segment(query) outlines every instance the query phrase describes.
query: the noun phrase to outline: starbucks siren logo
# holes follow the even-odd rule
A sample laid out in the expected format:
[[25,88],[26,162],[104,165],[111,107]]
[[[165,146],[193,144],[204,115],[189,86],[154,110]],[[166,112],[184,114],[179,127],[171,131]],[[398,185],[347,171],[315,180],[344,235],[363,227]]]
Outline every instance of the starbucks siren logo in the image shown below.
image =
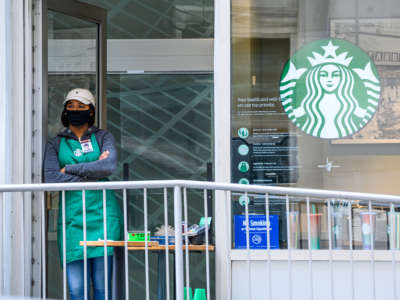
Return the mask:
[[74,155],[77,157],[83,156],[82,155],[82,150],[81,149],[77,149],[74,151]]
[[280,88],[281,100],[285,111],[294,124],[308,134],[317,137],[328,139],[344,138],[352,135],[365,126],[377,110],[380,98],[380,83],[377,71],[369,56],[358,47],[346,41],[337,39],[325,39],[310,43],[295,53],[284,67],[281,77]]

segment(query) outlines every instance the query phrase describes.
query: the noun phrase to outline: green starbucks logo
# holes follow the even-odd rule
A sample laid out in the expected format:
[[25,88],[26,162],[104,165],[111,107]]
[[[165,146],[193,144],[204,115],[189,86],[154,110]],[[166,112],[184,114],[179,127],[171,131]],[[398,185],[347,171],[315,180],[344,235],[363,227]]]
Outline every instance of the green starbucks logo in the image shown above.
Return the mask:
[[74,155],[77,157],[83,156],[82,155],[82,150],[81,149],[77,149],[74,151]]
[[367,54],[358,47],[346,41],[337,39],[325,39],[310,43],[295,53],[284,67],[281,77],[280,86],[280,94],[283,107],[291,121],[306,133],[319,138],[330,139],[342,138],[353,135],[367,124],[378,108],[380,97],[380,82],[377,70]]

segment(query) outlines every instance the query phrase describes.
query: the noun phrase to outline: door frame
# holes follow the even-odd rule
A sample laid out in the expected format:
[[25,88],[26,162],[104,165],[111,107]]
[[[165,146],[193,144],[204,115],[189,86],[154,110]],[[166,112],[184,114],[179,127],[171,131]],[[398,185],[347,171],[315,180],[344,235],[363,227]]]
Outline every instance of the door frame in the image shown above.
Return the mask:
[[[214,23],[214,94],[214,140],[215,182],[231,183],[231,84],[231,0],[220,0],[215,2]],[[231,220],[231,208],[230,195],[228,194],[227,201],[215,201],[215,211],[222,212],[227,212],[227,215],[220,214],[215,216],[215,228],[218,228],[215,233],[216,256],[215,267],[215,273],[216,299],[231,299],[231,272],[232,268],[231,259],[231,247],[232,243],[231,239],[230,224],[227,220]],[[225,195],[223,191],[215,191],[215,199],[225,199]]]
[[[33,5],[33,55],[34,59],[33,76],[35,78],[33,87],[34,109],[33,119],[34,127],[32,140],[34,156],[33,173],[38,175],[36,177],[39,182],[43,180],[42,171],[42,164],[45,146],[47,141],[48,111],[48,11],[50,10],[97,24],[96,78],[97,90],[97,108],[96,117],[100,126],[105,127],[106,113],[106,83],[107,61],[107,38],[106,34],[107,20],[107,10],[96,6],[74,0],[36,0],[37,6]],[[32,229],[34,241],[38,241],[32,251],[34,260],[40,262],[40,272],[37,268],[32,272],[33,280],[37,283],[33,292],[34,296],[39,296],[39,293],[44,300],[47,295],[47,243],[46,214],[45,197],[44,193],[36,193],[33,198],[38,200],[33,203]]]

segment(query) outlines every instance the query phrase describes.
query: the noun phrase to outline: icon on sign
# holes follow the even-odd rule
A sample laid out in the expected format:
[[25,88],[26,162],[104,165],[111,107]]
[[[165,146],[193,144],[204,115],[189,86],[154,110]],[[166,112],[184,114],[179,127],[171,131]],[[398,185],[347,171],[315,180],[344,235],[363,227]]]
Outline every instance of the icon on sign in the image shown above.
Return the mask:
[[249,204],[249,197],[245,195],[241,195],[239,198],[239,202],[241,206],[244,206],[245,204]]
[[243,156],[247,155],[249,152],[249,147],[247,145],[243,144],[239,146],[238,149],[238,153]]
[[239,171],[241,172],[245,172],[249,171],[249,164],[245,161],[241,161],[238,166]]
[[255,245],[261,244],[260,243],[262,242],[262,238],[259,234],[255,234],[254,236],[253,234],[252,241]]
[[249,132],[247,128],[239,128],[238,131],[238,136],[243,139],[245,139],[249,136]]
[[240,184],[250,184],[249,180],[246,178],[242,178],[237,182]]

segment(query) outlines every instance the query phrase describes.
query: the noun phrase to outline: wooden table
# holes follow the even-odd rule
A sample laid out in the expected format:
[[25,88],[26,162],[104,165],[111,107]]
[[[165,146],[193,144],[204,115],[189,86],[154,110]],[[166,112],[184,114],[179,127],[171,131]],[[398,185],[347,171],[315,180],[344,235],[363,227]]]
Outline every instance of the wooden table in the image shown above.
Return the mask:
[[[141,251],[145,250],[145,242],[128,241],[128,250]],[[160,251],[165,250],[166,246],[165,245],[161,245],[157,242],[148,241],[148,251]],[[107,241],[106,244],[111,247],[124,247],[126,242],[122,241]],[[87,241],[87,247],[104,247],[104,241]],[[190,251],[206,251],[206,245],[188,245]],[[208,248],[209,251],[215,251],[215,245],[209,245]],[[168,249],[174,251],[175,249],[175,245],[169,245]],[[82,240],[79,245],[84,246],[84,242]],[[183,243],[183,251],[187,248]]]
[[[147,247],[148,251],[153,251],[158,254],[159,259],[157,268],[159,269],[165,267],[165,252],[166,246],[153,241],[147,241]],[[157,274],[157,282],[158,294],[157,296],[158,300],[165,300],[165,290],[160,287],[165,286],[165,277],[164,272],[162,272]],[[145,242],[138,242],[128,241],[128,250],[133,251],[145,251]],[[198,252],[206,252],[206,245],[188,245],[189,251]],[[126,242],[122,241],[107,241],[105,245],[112,247],[124,247]],[[104,247],[104,241],[103,240],[99,241],[87,241],[86,243],[87,247]],[[169,245],[167,249],[171,250],[170,254],[173,254],[175,260],[175,245]],[[216,247],[213,245],[209,245],[208,248],[209,251],[214,252]],[[84,242],[82,240],[79,245],[84,246]],[[186,247],[183,243],[183,250],[186,250]],[[174,295],[175,293],[175,281],[174,283]]]
[[[188,245],[189,252],[190,251],[206,251],[206,245]],[[156,246],[148,247],[149,252],[150,251],[156,251],[165,250],[166,246],[164,245],[158,245],[160,246]],[[128,247],[128,250],[135,250],[133,251],[145,250],[145,247],[143,246],[137,247],[139,246],[136,246],[132,247]],[[209,245],[208,248],[209,251],[215,251],[215,246],[213,245]],[[168,249],[174,251],[175,249],[175,245],[169,245]],[[186,250],[186,246],[184,244],[183,246],[183,250]]]

